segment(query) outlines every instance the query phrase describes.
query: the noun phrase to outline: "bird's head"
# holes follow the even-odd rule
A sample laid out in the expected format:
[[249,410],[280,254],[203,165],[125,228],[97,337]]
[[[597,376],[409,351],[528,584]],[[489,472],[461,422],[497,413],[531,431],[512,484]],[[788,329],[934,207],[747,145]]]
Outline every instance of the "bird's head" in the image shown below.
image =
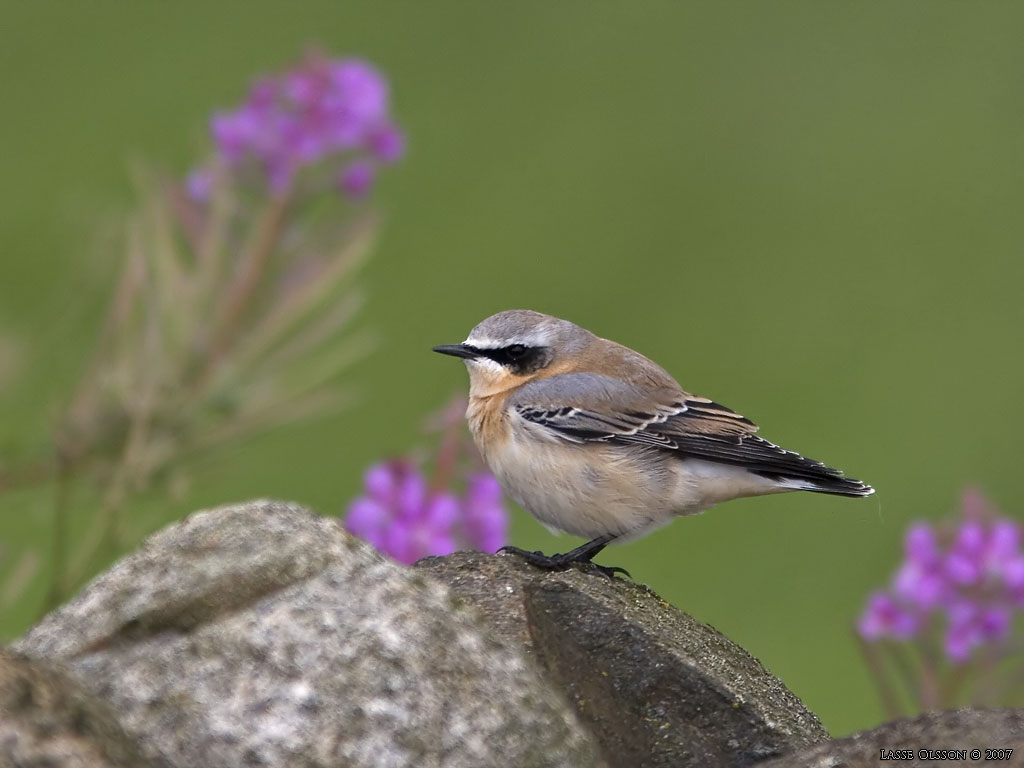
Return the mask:
[[465,341],[459,344],[436,346],[433,351],[465,359],[470,376],[470,397],[485,397],[520,385],[531,379],[549,375],[553,369],[564,370],[569,368],[574,357],[579,355],[596,337],[588,331],[568,321],[528,310],[509,310],[490,316],[474,327]]

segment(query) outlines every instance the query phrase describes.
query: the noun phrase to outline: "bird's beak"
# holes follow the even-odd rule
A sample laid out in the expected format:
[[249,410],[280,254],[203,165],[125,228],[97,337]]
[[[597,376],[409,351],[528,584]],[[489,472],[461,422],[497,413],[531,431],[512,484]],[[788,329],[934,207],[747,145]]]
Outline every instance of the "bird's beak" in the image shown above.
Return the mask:
[[478,351],[469,345],[463,344],[456,344],[454,345],[442,345],[433,347],[433,351],[443,354],[466,359],[473,359],[479,356]]

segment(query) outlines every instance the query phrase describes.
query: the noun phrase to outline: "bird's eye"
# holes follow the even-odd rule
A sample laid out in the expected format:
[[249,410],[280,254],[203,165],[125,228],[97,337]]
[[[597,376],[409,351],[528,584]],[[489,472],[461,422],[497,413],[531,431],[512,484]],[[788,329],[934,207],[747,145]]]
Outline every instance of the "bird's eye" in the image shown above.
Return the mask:
[[526,353],[527,349],[523,344],[515,344],[506,348],[506,352],[509,358],[513,360],[519,359]]

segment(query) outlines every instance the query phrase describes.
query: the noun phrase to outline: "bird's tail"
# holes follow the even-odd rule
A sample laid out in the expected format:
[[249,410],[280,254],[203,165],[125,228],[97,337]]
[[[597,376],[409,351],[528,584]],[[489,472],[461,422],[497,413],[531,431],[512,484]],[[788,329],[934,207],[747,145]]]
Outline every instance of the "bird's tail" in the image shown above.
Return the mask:
[[672,435],[672,441],[682,454],[719,463],[737,465],[756,475],[769,479],[781,490],[801,490],[854,497],[864,497],[875,493],[872,487],[858,480],[845,477],[843,472],[821,462],[782,448],[761,437],[753,435],[733,436],[729,435],[710,437],[706,435]]
[[865,497],[875,493],[875,488],[856,479],[841,477],[825,477],[812,479],[800,477],[775,477],[778,484],[783,487],[795,490],[803,490],[820,493],[853,497]]
[[773,480],[782,488],[853,497],[865,497],[875,493],[874,488],[858,480],[846,477],[842,471],[821,462],[781,448],[763,438],[755,437],[744,441],[750,453],[747,466],[750,471]]

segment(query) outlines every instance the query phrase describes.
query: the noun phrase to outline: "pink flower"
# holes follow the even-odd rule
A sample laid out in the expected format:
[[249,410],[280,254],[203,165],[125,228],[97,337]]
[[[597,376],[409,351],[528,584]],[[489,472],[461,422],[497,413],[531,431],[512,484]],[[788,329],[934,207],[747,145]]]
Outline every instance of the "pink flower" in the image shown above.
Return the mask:
[[485,473],[478,473],[468,477],[466,498],[463,503],[463,529],[468,543],[484,552],[495,552],[507,541],[507,516],[500,486],[492,475]]
[[1021,551],[1021,527],[1016,521],[995,518],[991,506],[980,492],[971,490],[964,494],[961,519],[948,536],[940,536],[936,528],[926,523],[915,523],[908,529],[904,544],[905,559],[894,575],[891,592],[872,593],[858,625],[859,633],[868,640],[886,637],[908,640],[922,630],[927,619],[935,615],[945,620],[943,643],[948,658],[955,663],[966,661],[979,646],[1001,642],[1010,632],[1013,610],[1024,607],[1024,555]]
[[421,471],[412,462],[396,460],[370,466],[364,477],[364,494],[349,505],[344,527],[400,562],[410,564],[425,556],[451,554],[462,544],[493,552],[505,543],[507,523],[500,489],[491,475],[477,474],[468,477],[466,497],[462,499],[447,491],[431,491]]
[[220,160],[229,168],[255,167],[262,172],[270,191],[279,195],[290,189],[302,168],[325,162],[336,163],[342,157],[341,188],[351,198],[365,195],[373,183],[376,163],[395,163],[404,152],[404,137],[389,115],[388,82],[371,64],[357,59],[333,60],[312,56],[297,68],[279,75],[262,78],[253,84],[246,99],[238,108],[215,113],[210,122],[210,132]]
[[366,161],[358,160],[352,163],[343,170],[339,178],[339,185],[343,192],[351,198],[357,198],[365,196],[374,181],[374,170],[372,165]]
[[914,614],[902,607],[890,596],[884,592],[875,592],[869,597],[867,605],[858,623],[858,630],[865,639],[872,640],[887,637],[905,640],[914,636],[919,628],[919,620]]

